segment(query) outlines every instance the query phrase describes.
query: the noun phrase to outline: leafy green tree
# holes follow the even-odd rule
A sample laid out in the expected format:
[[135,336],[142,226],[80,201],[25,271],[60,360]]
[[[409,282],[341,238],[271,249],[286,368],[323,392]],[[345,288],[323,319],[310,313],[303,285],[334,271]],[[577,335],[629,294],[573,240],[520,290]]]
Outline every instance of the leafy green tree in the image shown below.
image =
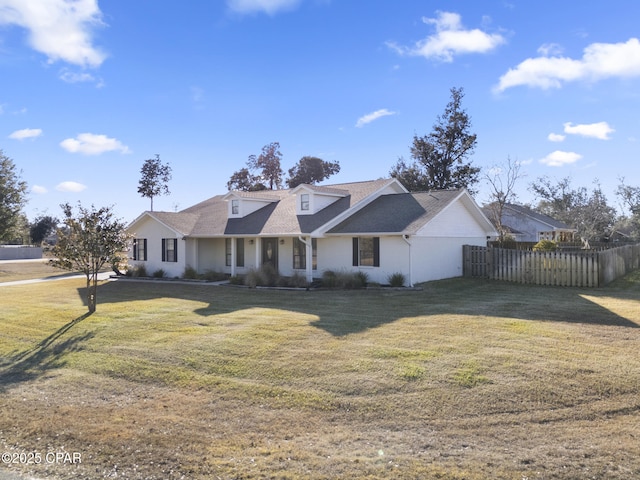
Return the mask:
[[[277,141],[264,146],[260,155],[250,155],[247,161],[247,167],[235,172],[227,183],[228,190],[235,189],[245,191],[255,191],[268,189],[272,190],[281,188],[283,172],[281,166],[282,153],[280,151],[280,145]],[[251,172],[259,172],[256,174]]]
[[294,188],[301,184],[315,184],[324,180],[340,171],[340,167],[339,162],[329,162],[313,156],[303,156],[295,166],[288,170],[289,177],[286,182],[289,188]]
[[0,241],[10,241],[15,239],[21,235],[21,230],[24,223],[24,216],[21,211],[26,203],[27,187],[26,182],[22,181],[14,163],[12,159],[5,155],[0,148]]
[[159,195],[168,195],[170,192],[168,187],[168,183],[172,178],[170,165],[162,163],[158,154],[156,154],[156,158],[152,159],[146,159],[141,170],[141,178],[139,182],[138,193],[145,197],[150,198],[151,204],[150,210],[153,211],[153,198]]
[[586,187],[572,188],[570,177],[565,177],[554,184],[547,176],[539,178],[530,185],[530,189],[538,198],[539,202],[535,209],[540,212],[558,220],[576,229],[586,248],[589,248],[589,242],[606,238],[610,235],[616,222],[616,210],[610,206],[597,180],[594,181],[594,189],[590,192]]
[[29,232],[32,243],[40,245],[49,234],[55,230],[58,224],[58,219],[50,216],[38,216],[30,226]]
[[619,227],[626,227],[629,231],[631,238],[636,239],[640,239],[640,187],[636,186],[632,186],[625,184],[625,179],[621,177],[620,184],[616,190],[616,194],[621,201],[628,214],[621,218]]
[[271,190],[280,188],[282,184],[282,176],[283,172],[281,166],[281,161],[282,155],[280,151],[280,145],[277,141],[264,146],[259,156],[251,155],[248,160],[247,164],[251,169],[260,171],[262,180],[268,184],[268,188]]
[[247,167],[235,172],[227,183],[228,190],[251,191],[255,191],[266,190],[267,188],[261,181],[261,177],[252,174]]
[[445,108],[444,114],[438,116],[432,132],[427,135],[421,137],[414,135],[411,151],[411,156],[414,162],[409,165],[401,158],[390,172],[391,176],[398,179],[410,191],[427,191],[433,189],[465,188],[475,194],[473,186],[479,182],[480,169],[472,165],[467,159],[474,151],[477,141],[477,135],[470,133],[471,125],[470,118],[462,107],[464,92],[462,88],[452,88],[450,101]]
[[55,259],[50,262],[55,267],[71,271],[82,271],[86,276],[88,313],[96,312],[97,298],[97,276],[101,269],[107,264],[115,266],[125,259],[124,253],[127,249],[130,237],[125,231],[125,223],[115,218],[110,207],[105,207],[97,209],[93,206],[89,209],[83,207],[79,203],[77,214],[73,210],[69,203],[61,205],[64,213],[63,228],[58,229],[58,241],[52,251]]

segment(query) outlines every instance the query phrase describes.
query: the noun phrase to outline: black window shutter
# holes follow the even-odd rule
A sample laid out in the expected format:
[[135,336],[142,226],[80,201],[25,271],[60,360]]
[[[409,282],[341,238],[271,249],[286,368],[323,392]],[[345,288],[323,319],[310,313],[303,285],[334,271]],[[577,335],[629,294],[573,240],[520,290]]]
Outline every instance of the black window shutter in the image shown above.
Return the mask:
[[358,239],[357,237],[353,237],[352,242],[352,265],[355,266],[359,266],[359,244]]
[[374,259],[374,266],[379,268],[380,264],[380,238],[378,237],[374,237],[373,240],[373,245],[374,253],[373,251]]
[[162,239],[162,260],[163,262],[166,261],[166,239]]
[[133,259],[134,261],[137,260],[137,239],[133,239]]
[[144,255],[142,256],[144,256],[143,260],[146,261],[147,261],[147,238],[143,239]]
[[174,252],[174,262],[177,262],[178,260],[178,242],[176,237],[174,240],[173,238]]

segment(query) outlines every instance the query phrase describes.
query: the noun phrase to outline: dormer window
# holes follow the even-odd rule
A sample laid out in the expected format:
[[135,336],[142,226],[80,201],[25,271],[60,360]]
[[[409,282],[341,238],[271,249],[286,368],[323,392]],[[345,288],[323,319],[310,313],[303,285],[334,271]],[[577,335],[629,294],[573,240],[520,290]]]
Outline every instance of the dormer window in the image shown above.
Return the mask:
[[240,202],[239,199],[233,199],[231,202],[231,208],[232,212],[230,212],[234,215],[238,215],[239,213]]
[[308,211],[310,207],[310,198],[309,194],[301,194],[300,197],[300,207],[301,211]]

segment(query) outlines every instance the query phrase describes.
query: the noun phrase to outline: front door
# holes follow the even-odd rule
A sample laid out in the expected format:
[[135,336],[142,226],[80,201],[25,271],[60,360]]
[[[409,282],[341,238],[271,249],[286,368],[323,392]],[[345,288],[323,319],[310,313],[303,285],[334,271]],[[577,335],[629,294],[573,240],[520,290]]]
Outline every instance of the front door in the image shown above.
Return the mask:
[[262,261],[263,265],[271,265],[277,272],[278,268],[278,238],[262,238]]

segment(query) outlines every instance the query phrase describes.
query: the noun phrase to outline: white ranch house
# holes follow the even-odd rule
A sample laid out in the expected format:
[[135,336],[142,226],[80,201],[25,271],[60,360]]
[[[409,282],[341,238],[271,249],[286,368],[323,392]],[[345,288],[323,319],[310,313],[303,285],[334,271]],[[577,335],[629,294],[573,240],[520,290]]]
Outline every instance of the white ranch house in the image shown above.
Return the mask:
[[408,285],[462,275],[462,245],[486,245],[487,237],[497,235],[492,225],[466,190],[453,190],[410,193],[395,179],[380,180],[322,186],[303,185],[287,190],[248,192],[232,191],[224,195],[218,195],[179,212],[144,212],[128,226],[128,232],[134,236],[130,257],[133,266],[144,264],[149,274],[161,268],[170,276],[181,276],[189,266],[201,273],[211,270],[237,276],[270,263],[282,275],[288,276],[298,271],[309,280],[321,277],[324,270],[367,272],[369,280],[385,284],[390,274],[403,273]]

